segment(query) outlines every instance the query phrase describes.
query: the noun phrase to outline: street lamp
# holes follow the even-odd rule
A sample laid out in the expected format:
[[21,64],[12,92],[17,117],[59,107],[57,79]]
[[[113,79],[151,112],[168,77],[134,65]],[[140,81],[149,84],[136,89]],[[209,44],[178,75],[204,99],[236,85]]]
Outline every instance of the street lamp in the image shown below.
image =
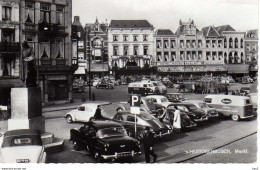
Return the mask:
[[89,61],[88,62],[88,66],[89,70],[88,68],[89,80],[88,78],[89,84],[88,82],[89,86],[89,99],[91,102],[91,72],[90,63],[91,59],[90,48],[90,38],[89,34],[90,32],[90,28],[88,27],[86,28],[87,34],[87,53]]

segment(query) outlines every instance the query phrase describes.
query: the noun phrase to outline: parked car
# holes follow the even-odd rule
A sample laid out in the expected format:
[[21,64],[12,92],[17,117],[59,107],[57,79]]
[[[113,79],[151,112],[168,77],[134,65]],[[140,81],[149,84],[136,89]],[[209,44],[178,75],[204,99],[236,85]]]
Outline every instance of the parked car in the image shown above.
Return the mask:
[[182,93],[168,93],[165,95],[167,99],[171,102],[176,102],[174,103],[178,102],[181,102],[186,100],[186,97],[185,99]]
[[249,94],[250,92],[250,87],[241,87],[239,92],[240,92],[241,95],[245,96]]
[[[140,114],[136,114],[137,132],[137,136],[135,137],[139,140],[142,140],[144,135],[144,130],[146,126],[148,126],[152,129],[155,134],[155,138],[160,137],[171,134],[172,133],[172,129],[170,129],[156,118],[150,114],[146,112],[142,112],[142,110]],[[130,111],[122,111],[124,112],[119,112],[111,119],[114,121],[119,123],[124,126],[124,127],[127,131],[129,135],[130,136],[134,137],[135,135],[135,114],[130,113]]]
[[188,100],[183,103],[188,103],[193,105],[197,107],[199,111],[200,110],[204,112],[204,113],[208,118],[209,119],[215,119],[219,118],[219,115],[216,109],[214,108],[210,108],[205,102],[197,100]]
[[105,120],[107,121],[92,121],[87,123],[79,129],[70,129],[70,140],[73,144],[73,148],[76,150],[86,150],[92,153],[94,157],[97,162],[101,162],[104,160],[113,160],[121,158],[127,158],[137,156],[141,154],[140,147],[140,142],[133,138],[128,136],[126,131],[123,126],[118,123],[111,121]]
[[100,81],[100,79],[97,79],[93,81],[92,86],[96,87],[99,83]]
[[253,107],[251,99],[248,97],[243,96],[225,95],[208,95],[204,97],[204,102],[211,107],[216,108],[216,109],[221,116],[224,116],[231,117],[231,119],[235,121],[239,121],[241,119],[250,118],[254,117]]
[[167,92],[167,87],[160,81],[152,81],[152,83],[156,83],[158,87],[159,91],[159,94],[166,94]]
[[171,102],[169,102],[169,101],[165,96],[159,95],[147,95],[149,96],[145,96],[150,99],[154,102],[157,107],[163,107],[167,108],[169,104],[171,104]]
[[155,85],[150,82],[133,82],[128,85],[128,93],[133,94],[139,94],[143,96],[145,95],[152,94],[157,94],[158,92],[158,87],[154,86]]
[[198,109],[196,106],[186,103],[173,103],[168,106],[168,109],[173,108],[174,110],[174,106],[177,106],[179,110],[186,113],[191,119],[192,120],[197,123],[202,122],[204,122],[208,120],[207,116],[206,115],[203,111],[199,110]]
[[82,79],[75,79],[73,82],[73,92],[77,93],[80,92],[80,93],[84,92],[84,80]]
[[[141,97],[140,106],[140,110],[143,111],[149,112],[151,114],[156,117],[160,115],[161,113],[162,115],[162,108],[156,107],[154,103],[153,104],[152,100],[146,97]],[[127,110],[130,110],[130,105],[129,101],[127,102],[119,102],[121,103],[117,105],[117,107],[116,111],[119,112]]]
[[172,82],[171,82],[169,78],[164,78],[163,77],[162,82],[167,88],[173,88],[174,86]]
[[102,88],[110,89],[114,89],[114,84],[112,82],[104,81],[100,81],[96,86],[97,89]]
[[[99,103],[89,103],[81,104],[78,108],[71,111],[67,113],[66,113],[65,117],[67,122],[69,123],[76,122],[88,122],[90,118],[94,116],[95,113],[98,106],[101,106],[110,104],[110,102],[101,102]],[[104,114],[104,112],[105,111],[101,110],[101,114]]]
[[46,153],[44,150],[44,146],[43,146],[41,137],[40,132],[36,130],[26,129],[22,129],[18,130],[13,130],[5,132],[1,137],[2,143],[0,150],[0,162],[3,163],[45,163],[46,161]]

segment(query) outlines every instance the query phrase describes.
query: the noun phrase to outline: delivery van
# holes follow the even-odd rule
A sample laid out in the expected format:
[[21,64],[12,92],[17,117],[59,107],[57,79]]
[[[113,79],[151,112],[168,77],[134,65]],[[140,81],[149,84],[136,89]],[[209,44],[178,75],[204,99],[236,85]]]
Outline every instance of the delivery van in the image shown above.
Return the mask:
[[220,115],[224,116],[228,116],[232,118],[231,119],[235,121],[239,121],[241,119],[250,118],[254,116],[252,102],[250,98],[245,96],[224,95],[223,95],[208,95],[204,97],[204,102],[209,106],[216,109]]
[[157,94],[158,92],[158,88],[157,88],[152,84],[154,83],[148,82],[133,82],[128,85],[128,93],[133,94],[139,94],[143,96],[145,95],[152,94]]

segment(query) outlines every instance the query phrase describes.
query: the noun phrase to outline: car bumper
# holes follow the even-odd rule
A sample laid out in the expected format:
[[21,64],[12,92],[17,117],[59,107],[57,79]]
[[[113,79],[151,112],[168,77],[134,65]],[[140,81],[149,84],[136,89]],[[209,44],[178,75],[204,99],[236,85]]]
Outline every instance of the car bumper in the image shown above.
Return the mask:
[[208,118],[203,118],[199,119],[192,119],[196,122],[203,122],[208,120]]
[[184,126],[184,128],[192,128],[197,126],[197,124],[192,124]]
[[141,152],[119,152],[121,153],[116,153],[113,155],[101,155],[102,158],[106,160],[110,160],[114,159],[123,158],[132,157],[141,155]]
[[164,132],[165,133],[159,132],[159,134],[155,134],[154,137],[157,138],[169,135],[173,132],[172,130],[168,130],[166,133]]
[[251,116],[240,116],[241,119],[245,119],[254,117],[254,115],[249,115]]

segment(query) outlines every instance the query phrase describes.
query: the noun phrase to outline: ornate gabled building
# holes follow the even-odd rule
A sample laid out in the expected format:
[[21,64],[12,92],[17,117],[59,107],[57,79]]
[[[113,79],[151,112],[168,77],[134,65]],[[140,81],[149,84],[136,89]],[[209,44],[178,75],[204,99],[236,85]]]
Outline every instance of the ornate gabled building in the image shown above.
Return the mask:
[[245,51],[246,61],[245,61],[249,66],[249,72],[251,76],[256,76],[256,73],[258,69],[258,31],[256,28],[255,30],[251,30],[247,31],[245,39]]
[[108,43],[109,68],[112,70],[116,77],[121,74],[150,74],[151,71],[153,71],[152,67],[154,66],[156,61],[153,60],[153,46],[154,40],[153,42],[154,27],[146,20],[112,20],[108,28]]
[[22,86],[22,81],[20,80],[21,76],[20,71],[21,54],[19,34],[20,29],[19,24],[20,24],[19,19],[19,6],[20,0],[0,0],[0,97],[0,105],[8,105],[10,101],[10,91],[12,87]]
[[[99,77],[103,77],[105,75],[109,75],[108,60],[108,23],[106,22],[99,23],[97,17],[95,23],[91,24],[86,24],[85,26],[87,50],[87,55],[88,53],[87,60],[88,62],[89,60],[89,55],[90,57],[90,67],[91,77],[95,76]],[[89,65],[87,61],[87,69],[88,71],[89,69]]]
[[37,81],[39,87],[40,85],[42,92],[42,100],[43,104],[60,103],[68,102],[72,101],[72,82],[73,74],[77,67],[72,66],[71,24],[72,10],[72,0],[21,0],[20,5],[20,20],[21,24],[20,37],[20,41],[27,41],[34,50],[34,54],[36,59],[35,66],[37,73]]

